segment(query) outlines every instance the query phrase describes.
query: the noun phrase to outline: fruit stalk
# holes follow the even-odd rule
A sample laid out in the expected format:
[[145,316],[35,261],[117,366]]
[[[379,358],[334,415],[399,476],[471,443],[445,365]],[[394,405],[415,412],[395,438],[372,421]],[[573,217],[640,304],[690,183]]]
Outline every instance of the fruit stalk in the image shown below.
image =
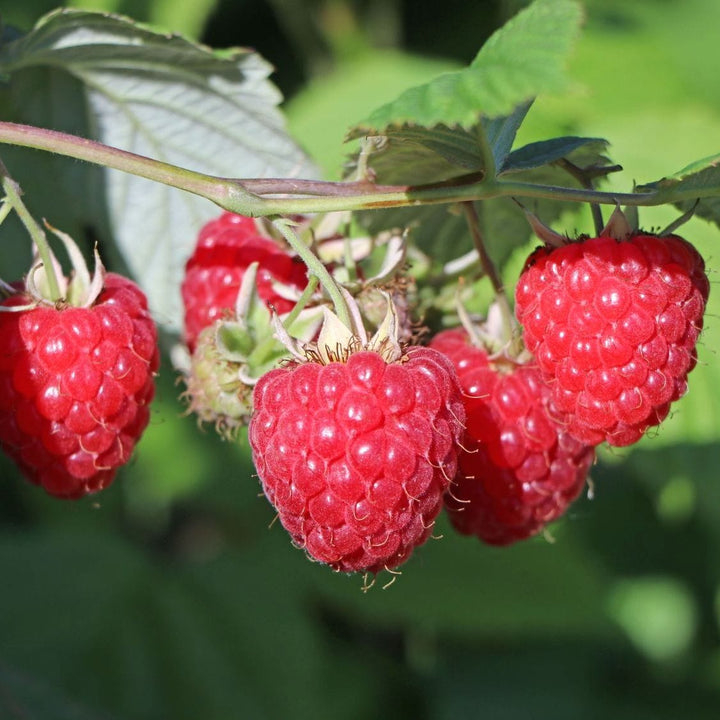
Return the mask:
[[347,304],[338,285],[332,277],[325,266],[313,252],[299,239],[286,220],[280,218],[274,220],[273,224],[283,236],[293,249],[306,265],[310,273],[317,278],[332,300],[336,314],[346,327],[352,329],[353,325]]
[[0,175],[2,187],[5,193],[5,201],[9,207],[15,210],[34,243],[46,273],[50,298],[54,302],[60,300],[62,295],[55,272],[55,267],[52,261],[52,253],[43,231],[30,213],[22,200],[20,187],[11,177],[4,163],[0,159]]
[[[563,168],[585,188],[589,190],[594,190],[594,186],[592,180],[593,176],[592,169],[586,170],[577,166],[568,160],[564,158],[559,161],[559,165]],[[591,203],[590,207],[596,234],[600,234],[604,226],[601,207],[598,203]],[[620,169],[620,166],[602,167],[602,174],[607,174],[610,172]]]

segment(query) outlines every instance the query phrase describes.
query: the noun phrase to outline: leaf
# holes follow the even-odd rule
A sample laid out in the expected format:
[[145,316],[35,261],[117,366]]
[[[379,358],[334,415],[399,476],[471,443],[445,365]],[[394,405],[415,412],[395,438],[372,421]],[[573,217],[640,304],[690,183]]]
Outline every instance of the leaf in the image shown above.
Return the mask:
[[490,37],[471,64],[463,70],[443,74],[428,83],[411,88],[392,101],[378,108],[350,131],[349,138],[385,134],[388,129],[410,123],[427,127],[440,124],[472,127],[481,115],[492,118],[510,114],[518,106],[545,92],[560,92],[569,84],[564,67],[573,42],[578,35],[582,14],[580,6],[573,0],[537,0]]
[[290,99],[285,107],[290,127],[296,137],[301,137],[311,156],[321,162],[330,179],[339,178],[347,151],[342,145],[346,127],[369,112],[380,102],[394,97],[404,89],[445,71],[456,69],[458,65],[450,60],[413,55],[396,50],[375,48],[351,61],[342,61],[320,77],[313,78]]
[[[439,125],[429,128],[409,124],[389,129],[386,134],[370,140],[363,152],[368,152],[369,164],[378,179],[383,183],[406,184],[416,185],[446,180],[461,173],[477,173],[485,170],[488,163],[498,167],[503,163],[509,152],[518,129],[529,109],[529,103],[518,106],[510,115],[492,119],[480,118],[477,124],[469,129]],[[351,165],[348,175],[354,173],[355,165]]]
[[515,140],[516,135],[531,106],[532,101],[519,104],[509,115],[490,119],[484,119],[482,123],[484,132],[488,142],[493,152],[494,164],[496,169],[502,168]]
[[[81,81],[86,100],[84,108],[74,107],[76,113],[86,112],[93,137],[107,144],[207,174],[230,177],[315,176],[316,170],[285,130],[283,117],[277,108],[281,95],[268,79],[271,67],[253,51],[237,49],[219,53],[176,36],[159,35],[119,16],[63,9],[46,15],[29,34],[1,48],[0,71],[10,75],[10,84],[21,85],[29,69],[53,69]],[[182,318],[179,288],[186,258],[191,252],[199,226],[220,211],[207,200],[127,174],[107,170],[104,174],[106,201],[112,234],[129,269],[148,294],[152,310],[166,328],[178,331]],[[55,103],[44,112],[45,126],[51,126]]]
[[536,168],[553,163],[564,157],[580,167],[587,167],[597,164],[607,164],[607,158],[602,157],[609,144],[606,140],[597,138],[565,137],[561,137],[548,140],[531,143],[511,152],[500,169],[501,173],[505,173]]
[[[444,205],[402,209],[362,214],[362,220],[372,232],[395,227],[413,227],[412,241],[436,261],[442,263],[460,256],[472,248],[472,242],[463,217],[448,210]],[[552,140],[526,146],[508,155],[501,175],[512,172],[513,181],[580,188],[579,182],[555,162],[563,157],[582,168],[609,163],[604,154],[607,144],[604,140],[577,138],[559,138],[557,143]],[[477,204],[483,234],[489,253],[496,264],[502,266],[514,250],[527,242],[532,233],[522,209],[511,198],[493,198]],[[438,182],[473,168],[453,166],[438,153],[423,150],[417,146],[399,144],[371,164],[380,183],[396,183],[404,157],[413,169],[416,183]],[[536,198],[523,203],[548,225],[566,211],[577,210],[576,204]],[[475,157],[480,168],[478,145],[474,145],[477,154],[472,155],[473,137],[468,131],[436,128],[432,130],[422,130],[425,139],[424,148],[432,146],[427,138],[438,132],[436,146],[450,134],[457,139],[464,137],[468,145],[466,158]],[[454,147],[446,140],[446,148]],[[417,148],[413,155],[412,146]],[[446,149],[445,156],[451,157]]]
[[637,187],[638,192],[657,191],[668,193],[671,200],[675,206],[684,211],[694,207],[697,215],[720,226],[720,153],[695,162],[673,175],[652,183]]
[[[406,125],[371,141],[368,162],[377,181],[386,184],[409,184],[416,185],[442,181],[461,174],[482,171],[485,167],[483,149],[478,141],[478,134],[483,132],[481,128],[468,130],[441,125],[430,128]],[[354,165],[347,175],[354,174]]]

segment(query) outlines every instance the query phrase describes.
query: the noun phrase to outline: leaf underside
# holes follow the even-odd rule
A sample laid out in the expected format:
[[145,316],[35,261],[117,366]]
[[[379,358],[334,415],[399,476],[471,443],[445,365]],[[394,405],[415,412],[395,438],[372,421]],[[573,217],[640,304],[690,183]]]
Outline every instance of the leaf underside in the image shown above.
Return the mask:
[[[199,172],[222,177],[316,176],[316,169],[286,131],[283,117],[277,107],[282,95],[268,79],[272,67],[252,51],[240,49],[219,53],[179,37],[157,34],[119,16],[61,9],[44,17],[29,34],[1,48],[0,70],[10,75],[10,83],[18,82],[31,69],[50,68],[79,80],[85,96],[86,122],[89,134],[100,142]],[[199,226],[221,211],[208,200],[128,174],[105,170],[105,200],[111,233],[129,270],[147,293],[154,315],[168,330],[179,331],[182,319],[179,289],[187,256],[191,253]],[[18,121],[31,113],[20,101]],[[43,125],[51,126],[54,108],[49,108]]]

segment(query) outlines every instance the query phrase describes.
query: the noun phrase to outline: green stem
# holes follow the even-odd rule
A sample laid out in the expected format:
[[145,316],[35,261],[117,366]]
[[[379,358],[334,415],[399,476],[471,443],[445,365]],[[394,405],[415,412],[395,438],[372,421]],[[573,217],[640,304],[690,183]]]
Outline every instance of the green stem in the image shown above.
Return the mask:
[[55,271],[52,252],[42,229],[29,212],[21,197],[21,189],[9,174],[2,160],[0,160],[0,175],[2,186],[6,196],[6,203],[14,209],[34,243],[45,271],[48,285],[49,299],[53,302],[60,301],[62,295]]
[[[317,276],[311,275],[308,280],[308,284],[293,308],[288,314],[282,324],[288,332],[293,323],[305,307],[311,298],[319,282]],[[263,363],[269,358],[276,356],[279,344],[279,342],[274,335],[259,344],[252,350],[247,359],[250,366]]]
[[[671,187],[644,193],[621,193],[499,180],[487,175],[480,177],[476,174],[429,185],[409,186],[399,185],[381,186],[362,181],[353,183],[278,179],[232,179],[209,176],[78,137],[45,129],[0,121],[0,142],[53,152],[123,171],[187,191],[209,199],[224,209],[250,216],[305,214],[346,210],[366,210],[434,204],[448,204],[502,197],[542,198],[563,201],[635,206],[653,206],[698,197],[697,189],[678,191]],[[720,196],[720,188],[707,188],[702,197]]]
[[499,307],[502,314],[505,339],[509,341],[516,333],[516,322],[501,278],[487,250],[480,227],[480,221],[475,205],[471,202],[464,202],[462,206],[473,240],[474,244],[479,256],[482,269],[492,284]]
[[[258,204],[251,209],[254,213],[263,215],[274,214],[280,215],[305,214],[343,210],[370,210],[438,204],[451,204],[502,197],[530,197],[575,202],[593,202],[611,205],[658,205],[698,196],[696,192],[674,193],[670,191],[641,193],[621,193],[487,179],[465,183],[452,182],[413,186],[386,186],[367,191],[360,188],[355,192],[349,192],[345,183],[325,183],[326,195],[319,197],[269,197],[258,194],[253,196]],[[304,181],[289,181],[283,195],[311,194],[304,191]],[[275,194],[281,194],[281,179],[271,180],[275,185]],[[254,186],[254,180],[241,180],[241,184],[248,190]],[[226,205],[227,209],[244,214],[243,210]],[[314,187],[317,183],[308,181]]]
[[478,143],[483,161],[484,175],[489,178],[494,178],[497,173],[497,167],[493,150],[486,133],[479,125],[475,134],[475,139]]
[[538,184],[521,182],[503,181],[498,181],[487,188],[489,193],[486,197],[508,196],[515,197],[538,198],[563,201],[594,203],[613,205],[619,204],[648,206],[664,204],[669,200],[663,197],[660,192],[637,193],[621,193]]
[[476,208],[472,202],[464,202],[462,206],[471,234],[475,248],[477,250],[483,272],[489,279],[497,296],[505,296],[504,286],[495,266],[487,251],[480,227],[480,221]]
[[222,206],[226,202],[239,203],[248,195],[248,202],[252,204],[252,198],[237,182],[200,173],[106,145],[95,141],[52,130],[8,122],[0,122],[0,142],[51,152],[126,172],[190,192],[206,198]]
[[13,209],[12,205],[6,200],[2,200],[2,204],[0,206],[0,225],[6,219]]
[[288,314],[283,322],[284,329],[289,330],[294,322],[308,303],[319,283],[319,278],[315,275],[310,275],[307,285],[303,292],[291,311]]
[[318,257],[299,239],[286,220],[279,218],[273,220],[273,224],[283,236],[293,249],[306,265],[311,276],[315,276],[328,294],[333,303],[335,312],[340,320],[352,331],[354,330],[349,309],[338,285]]
[[[586,189],[593,190],[594,187],[591,175],[582,168],[564,158],[557,163],[580,183]],[[596,235],[600,235],[604,227],[604,223],[602,215],[602,209],[598,203],[592,202],[590,205]]]

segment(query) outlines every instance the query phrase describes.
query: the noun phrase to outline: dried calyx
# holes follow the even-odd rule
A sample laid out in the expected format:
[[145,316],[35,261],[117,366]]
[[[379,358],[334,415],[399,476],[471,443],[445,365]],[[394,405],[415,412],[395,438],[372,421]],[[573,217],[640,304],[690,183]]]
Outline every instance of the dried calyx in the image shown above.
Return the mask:
[[[35,247],[32,267],[26,276],[22,289],[28,300],[26,304],[0,308],[1,310],[17,312],[27,310],[42,304],[60,307],[70,307],[90,308],[96,301],[104,286],[106,272],[96,248],[94,250],[94,270],[91,274],[82,253],[73,239],[65,233],[51,226],[46,222],[46,228],[62,241],[72,266],[69,277],[65,276],[55,254],[50,251],[51,267],[49,268],[41,261]],[[50,273],[55,279],[60,295],[59,299],[54,299],[51,289]],[[3,283],[3,287],[11,294],[17,294],[18,288]]]
[[302,362],[314,362],[325,364],[336,362],[345,362],[354,353],[366,350],[377,352],[388,363],[400,361],[403,356],[403,343],[399,340],[400,333],[397,310],[390,296],[386,295],[387,308],[384,318],[372,336],[368,335],[359,306],[346,290],[340,289],[349,310],[350,326],[343,323],[336,313],[323,306],[323,322],[316,340],[306,343],[302,343],[291,337],[276,316],[273,320],[276,336],[294,358]]
[[[212,422],[223,436],[232,437],[239,428],[246,424],[252,411],[252,390],[258,379],[287,356],[287,350],[275,337],[270,311],[259,295],[256,282],[259,263],[255,262],[248,267],[243,277],[234,309],[228,313],[228,317],[216,321],[201,332],[192,356],[182,364],[187,388],[184,395],[188,402],[190,411],[195,413],[201,422]],[[322,320],[322,310],[317,306],[302,310],[288,323],[288,315],[275,317],[280,325],[285,322],[295,337],[305,341],[315,336]]]

